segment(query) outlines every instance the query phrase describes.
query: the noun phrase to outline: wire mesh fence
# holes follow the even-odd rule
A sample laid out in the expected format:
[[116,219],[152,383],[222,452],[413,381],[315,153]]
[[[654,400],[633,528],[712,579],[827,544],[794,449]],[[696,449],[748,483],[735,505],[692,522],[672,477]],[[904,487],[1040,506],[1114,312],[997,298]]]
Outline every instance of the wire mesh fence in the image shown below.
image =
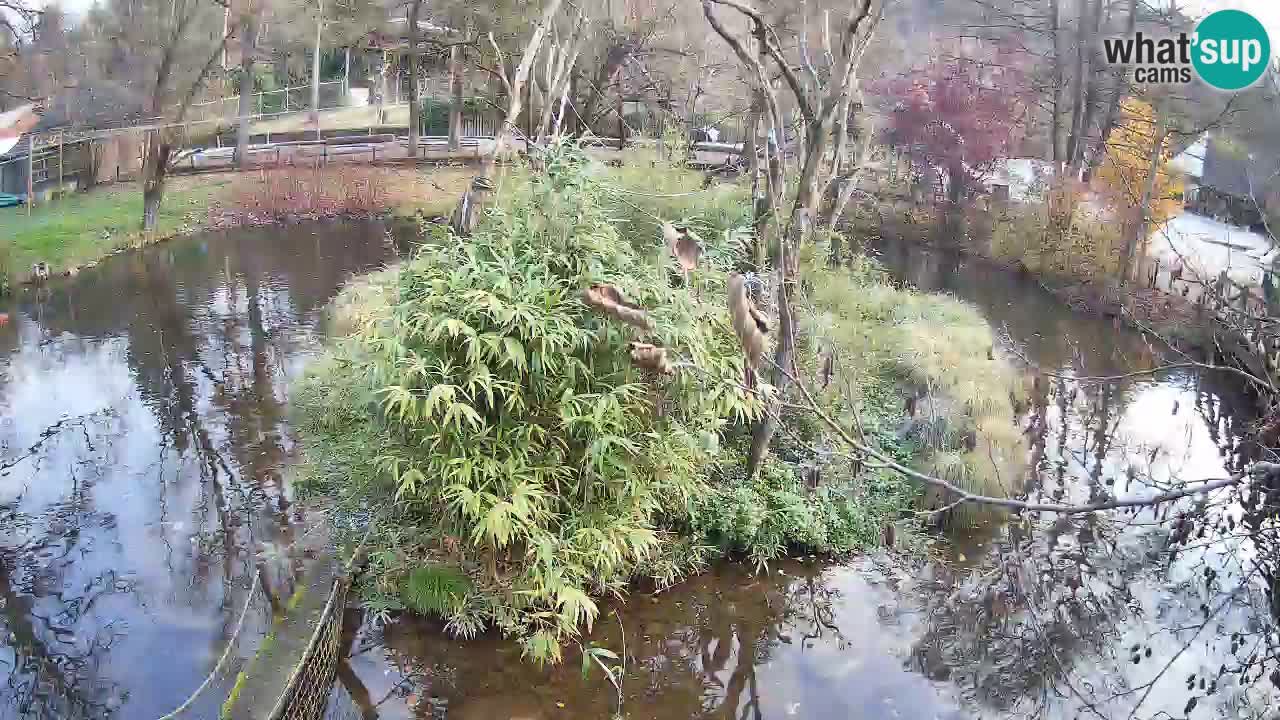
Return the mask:
[[[252,95],[251,114],[255,116],[265,116],[302,111],[312,109],[312,85],[303,85],[259,92]],[[199,122],[221,119],[231,120],[238,117],[240,96],[233,95],[227,97],[193,104],[188,111],[188,119]],[[332,109],[346,106],[349,102],[348,86],[344,79],[319,83],[319,109]]]
[[335,580],[328,602],[317,623],[314,635],[270,715],[268,720],[321,720],[325,718],[340,656],[343,614],[351,577],[343,575]]

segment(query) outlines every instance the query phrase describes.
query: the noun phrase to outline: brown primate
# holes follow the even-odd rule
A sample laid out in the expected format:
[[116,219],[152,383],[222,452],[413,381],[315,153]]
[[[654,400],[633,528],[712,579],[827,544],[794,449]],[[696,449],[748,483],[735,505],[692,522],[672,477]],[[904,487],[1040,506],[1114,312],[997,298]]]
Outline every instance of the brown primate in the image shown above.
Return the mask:
[[755,387],[755,375],[763,357],[769,325],[767,319],[755,306],[747,293],[745,279],[742,275],[736,273],[730,276],[728,283],[728,300],[731,322],[743,348],[746,362],[744,384],[748,388]]
[[647,332],[653,330],[653,323],[643,308],[627,300],[615,286],[607,284],[597,283],[588,288],[583,294],[583,302],[592,308],[620,321]]
[[828,388],[832,379],[833,379],[835,366],[835,349],[829,346],[824,353],[821,372],[822,384],[823,389]]
[[669,251],[676,259],[683,272],[688,273],[695,268],[704,251],[701,238],[687,227],[675,226],[670,223],[663,223],[663,235]]
[[674,371],[674,367],[667,356],[665,348],[645,343],[632,341],[628,346],[632,363],[638,367],[670,376]]

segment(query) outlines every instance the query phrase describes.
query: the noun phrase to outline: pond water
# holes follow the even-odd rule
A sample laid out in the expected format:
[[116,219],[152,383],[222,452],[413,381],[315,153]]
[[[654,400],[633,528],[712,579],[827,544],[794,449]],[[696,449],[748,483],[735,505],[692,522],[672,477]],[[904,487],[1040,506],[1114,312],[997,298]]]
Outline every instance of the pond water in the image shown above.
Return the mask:
[[[253,557],[265,546],[289,542],[302,518],[283,487],[283,472],[293,447],[284,411],[287,382],[319,346],[318,329],[324,306],[350,274],[378,266],[394,254],[379,225],[318,225],[205,234],[115,256],[78,274],[0,303],[8,321],[0,326],[0,718],[158,717],[175,708],[200,683],[221,654],[253,578]],[[206,691],[190,717],[216,718],[226,684]],[[250,616],[246,637],[259,636],[268,614],[259,606]]]
[[[722,718],[1243,717],[1243,702],[1275,703],[1265,655],[1275,631],[1267,606],[1277,553],[1264,542],[1270,523],[1226,490],[1177,531],[1161,519],[1196,505],[1093,517],[1020,519],[934,543],[923,560],[882,552],[840,564],[803,559],[777,564],[764,576],[728,564],[656,596],[638,588],[625,603],[606,605],[590,641],[624,655],[627,667],[619,692],[596,667],[584,679],[575,650],[560,667],[539,668],[521,661],[516,647],[492,636],[461,644],[428,620],[406,619],[378,628],[350,610],[350,660],[339,668],[342,692],[330,716],[374,718],[608,718],[620,708],[627,718]],[[293,444],[285,410],[287,384],[318,348],[325,304],[348,276],[380,265],[406,249],[376,225],[307,225],[195,236],[119,256],[1,306],[0,351],[0,718],[157,718],[186,698],[212,668],[227,641],[254,575],[254,560],[304,534],[313,521],[291,501],[285,480]],[[1012,481],[1033,497],[1078,500],[1140,492],[1169,480],[1222,476],[1258,453],[1241,439],[1253,404],[1236,380],[1221,373],[1185,371],[1103,385],[1042,375],[1023,420],[1034,472]],[[1151,366],[1161,354],[1137,335],[1064,310],[1034,284],[945,255],[894,245],[881,253],[892,273],[922,289],[950,291],[976,304],[1032,364],[1062,375],[1110,375]],[[268,610],[254,603],[232,667],[242,666],[268,625]],[[219,677],[188,717],[215,718],[229,682]]]

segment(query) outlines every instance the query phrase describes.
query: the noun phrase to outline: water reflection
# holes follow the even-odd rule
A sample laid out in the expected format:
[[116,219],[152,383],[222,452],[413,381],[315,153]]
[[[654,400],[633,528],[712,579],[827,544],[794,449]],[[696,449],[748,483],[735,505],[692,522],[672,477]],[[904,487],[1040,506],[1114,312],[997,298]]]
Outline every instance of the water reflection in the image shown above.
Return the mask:
[[[94,718],[118,710],[126,717],[151,718],[168,712],[193,690],[220,655],[252,577],[253,555],[262,544],[288,542],[298,510],[290,506],[281,471],[293,445],[284,415],[285,385],[316,346],[321,309],[349,274],[379,265],[393,253],[379,226],[299,226],[192,237],[116,257],[50,287],[20,295],[6,308],[11,320],[0,328],[0,667],[0,718]],[[213,688],[192,711],[196,717],[214,717],[225,689]],[[261,627],[266,611],[259,607],[248,636]]]
[[[938,544],[944,562],[896,560],[893,571],[865,559],[845,566],[785,565],[786,574],[758,578],[728,566],[654,599],[638,593],[620,609],[630,660],[624,710],[632,718],[942,717],[1153,718],[1264,716],[1276,708],[1275,577],[1280,554],[1273,541],[1280,482],[1250,498],[1230,489],[1162,508],[1070,517],[1046,516],[994,524]],[[895,246],[882,248],[882,260],[897,278],[926,290],[951,292],[975,304],[994,326],[1006,329],[1015,352],[1046,373],[1029,372],[1029,401],[1020,421],[1029,441],[1031,468],[1012,488],[1034,499],[1078,503],[1153,492],[1187,480],[1218,477],[1240,469],[1263,451],[1244,439],[1255,402],[1231,375],[1185,371],[1104,384],[1080,380],[1154,367],[1168,348],[1111,322],[1070,312],[1028,278],[1005,274],[953,255]],[[520,661],[517,648],[494,637],[462,645],[428,622],[408,620],[361,638],[352,665],[383,718],[501,718],[608,717],[615,711],[612,689],[598,676],[584,683],[573,657],[562,667],[539,670]],[[592,641],[620,651],[623,641],[617,617],[606,616]]]
[[[655,597],[637,593],[613,615],[607,607],[590,641],[621,651],[624,639],[629,669],[623,691],[626,718],[710,718],[770,720],[788,718],[961,718],[947,691],[906,667],[913,616],[892,610],[893,589],[901,578],[877,572],[868,560],[859,567],[823,567],[818,563],[790,562],[778,565],[769,576],[754,576],[730,564]],[[354,667],[370,686],[372,697],[396,700],[381,704],[379,717],[518,718],[586,717],[609,718],[616,710],[616,695],[598,670],[584,680],[576,656],[559,666],[541,669],[520,660],[518,648],[491,636],[464,645],[444,639],[430,621],[410,620],[387,627],[384,637],[371,636],[365,642],[385,642],[385,648],[357,655]],[[396,670],[385,676],[379,669],[384,661]]]
[[[1106,514],[1022,519],[960,546],[970,559],[959,574],[944,572],[920,585],[921,606],[934,618],[918,642],[917,654],[924,669],[953,677],[973,704],[1024,717],[1183,717],[1197,708],[1231,717],[1277,705],[1274,689],[1256,681],[1274,668],[1256,650],[1276,647],[1268,593],[1277,548],[1263,521],[1236,490],[1224,490],[1164,507]],[[1192,371],[1137,377],[1111,385],[1078,380],[1150,368],[1170,354],[1162,342],[1059,309],[1029,279],[1003,274],[956,256],[899,245],[884,248],[883,259],[898,277],[927,289],[949,291],[975,303],[993,324],[1007,326],[1015,351],[1050,373],[1037,375],[1025,427],[1033,443],[1033,468],[1023,488],[1029,498],[1078,503],[1154,493],[1186,481],[1219,477],[1240,470],[1262,450],[1241,438],[1255,402],[1229,374]],[[1252,533],[1235,533],[1237,523],[1253,517]]]

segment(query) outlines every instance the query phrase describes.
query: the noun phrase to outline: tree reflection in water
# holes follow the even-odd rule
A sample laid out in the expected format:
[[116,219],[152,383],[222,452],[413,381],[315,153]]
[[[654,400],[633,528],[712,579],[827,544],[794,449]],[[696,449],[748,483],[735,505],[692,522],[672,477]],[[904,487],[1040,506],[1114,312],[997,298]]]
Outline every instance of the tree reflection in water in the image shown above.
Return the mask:
[[[289,543],[296,518],[281,478],[292,445],[284,414],[285,384],[315,345],[321,309],[349,274],[381,264],[389,255],[381,228],[326,226],[191,237],[110,259],[74,278],[16,298],[8,324],[0,327],[0,404],[6,421],[0,425],[0,673],[0,718],[157,717],[188,696],[221,653],[252,578],[254,555],[261,543]],[[226,687],[214,687],[191,712],[194,717],[215,717]],[[266,612],[252,613],[247,638],[266,627]]]
[[[877,571],[869,559],[852,567],[825,567],[816,561],[780,563],[769,575],[754,576],[736,565],[726,565],[656,597],[637,592],[614,612],[606,608],[590,641],[620,651],[624,637],[629,670],[623,687],[627,718],[720,718],[742,720],[798,717],[827,718],[959,717],[947,692],[908,668],[912,615],[895,612],[893,588],[902,578]],[[612,690],[598,673],[584,680],[573,656],[561,666],[538,668],[519,660],[518,651],[499,638],[486,636],[464,644],[443,637],[434,623],[419,619],[397,622],[356,644],[375,649],[360,655],[355,667],[377,698],[398,697],[423,717],[446,717],[452,720],[488,717],[609,717],[613,711]],[[384,662],[398,671],[383,679]]]
[[[1241,717],[1280,705],[1271,677],[1277,670],[1274,596],[1276,495],[1267,487],[1244,496],[1238,488],[1160,508],[1096,516],[1020,518],[981,537],[955,539],[969,561],[924,577],[919,603],[929,618],[916,650],[917,664],[936,677],[950,677],[986,715],[999,710],[1016,716],[1125,718],[1205,716]],[[1016,354],[1055,375],[1036,377],[1024,426],[1031,445],[1031,469],[1020,489],[1029,498],[1076,502],[1154,492],[1171,484],[1237,472],[1255,458],[1275,459],[1276,454],[1251,441],[1254,401],[1229,373],[1183,372],[1135,378],[1118,385],[1069,379],[1119,374],[1159,365],[1164,344],[1106,321],[1070,312],[1030,279],[994,271],[975,259],[921,249],[911,243],[884,243],[882,258],[895,276],[923,289],[950,292],[977,305],[1013,344]]]

